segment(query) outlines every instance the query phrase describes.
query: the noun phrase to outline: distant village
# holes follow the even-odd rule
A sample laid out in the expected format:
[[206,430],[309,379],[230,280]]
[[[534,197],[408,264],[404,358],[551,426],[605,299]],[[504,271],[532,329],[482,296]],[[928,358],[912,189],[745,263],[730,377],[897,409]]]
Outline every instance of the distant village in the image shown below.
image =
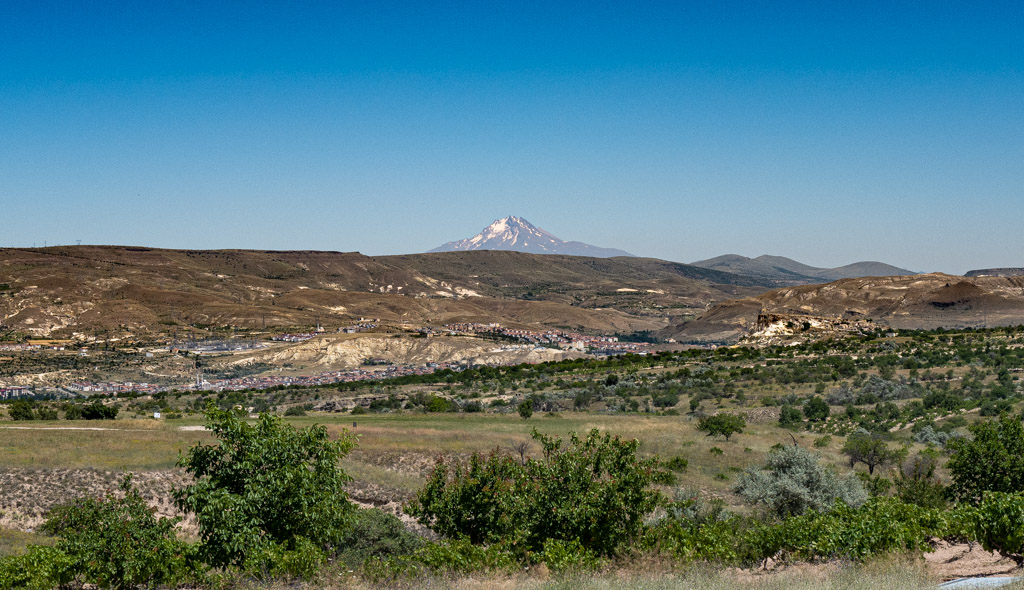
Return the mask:
[[[395,365],[385,359],[364,359],[363,365],[383,368],[331,371],[305,376],[264,375],[207,380],[198,371],[194,383],[170,385],[141,382],[77,382],[61,387],[0,386],[0,400],[43,396],[56,398],[134,393],[152,394],[170,391],[229,391],[296,386],[324,386],[339,383],[386,379],[414,375],[426,375],[442,369],[463,370],[471,365],[464,363],[429,363],[417,366]],[[495,323],[455,323],[436,328],[428,327],[417,330],[425,337],[466,335],[495,337],[525,346],[552,348],[600,356],[628,354],[647,354],[648,343],[622,342],[615,336],[597,336],[558,330],[532,330],[508,328]],[[168,350],[214,353],[256,349],[266,345],[254,340],[206,340],[172,344]],[[268,339],[274,342],[303,342],[321,335],[326,331],[318,326],[313,332],[275,334]],[[375,322],[363,322],[338,329],[339,333],[352,334],[376,329],[379,324]],[[16,351],[37,350],[45,347],[31,344],[3,344],[0,350]],[[52,347],[63,351],[65,347]]]

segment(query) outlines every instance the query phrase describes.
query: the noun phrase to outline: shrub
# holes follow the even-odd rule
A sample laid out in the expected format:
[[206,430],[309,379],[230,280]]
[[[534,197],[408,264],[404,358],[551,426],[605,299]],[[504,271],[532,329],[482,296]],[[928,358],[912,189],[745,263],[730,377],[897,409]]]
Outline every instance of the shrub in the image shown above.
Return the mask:
[[746,422],[742,416],[726,413],[722,413],[700,419],[697,426],[698,430],[705,432],[707,436],[724,436],[727,442],[732,434],[741,433],[746,426]]
[[668,469],[675,472],[685,472],[688,467],[688,458],[677,456],[665,462],[664,466]]
[[115,406],[107,406],[97,400],[87,405],[81,407],[81,418],[87,420],[114,420],[120,410]]
[[903,503],[894,498],[873,498],[856,508],[840,503],[826,511],[811,511],[803,515],[787,519],[778,524],[762,525],[749,535],[750,553],[759,558],[774,556],[781,551],[798,558],[832,558],[841,557],[860,559],[888,552],[905,551],[932,551],[928,542],[931,537],[943,537],[949,533],[949,522],[942,511]]
[[37,419],[42,420],[58,420],[58,413],[56,409],[51,407],[45,406],[40,406],[36,411]]
[[16,588],[23,588],[43,590],[68,586],[74,579],[74,560],[58,548],[52,547],[30,545],[24,554],[0,558],[0,590],[10,590]]
[[830,413],[830,408],[827,402],[818,396],[814,396],[805,403],[803,409],[804,416],[811,422],[821,421],[825,421],[828,417]]
[[12,420],[20,421],[33,420],[37,417],[33,409],[34,403],[29,400],[18,400],[11,403],[8,407],[8,412]]
[[1019,419],[1009,416],[1004,416],[996,421],[977,422],[969,427],[974,440],[958,439],[948,442],[952,454],[947,465],[953,480],[948,489],[949,496],[960,501],[979,502],[984,491],[1015,492],[1024,489],[1024,427]]
[[901,464],[898,476],[895,481],[896,495],[903,502],[929,508],[946,508],[945,488],[939,480],[936,474],[938,463],[937,453],[933,450],[927,449]]
[[306,416],[306,410],[301,406],[291,406],[284,412],[284,416],[289,417],[299,417]]
[[206,413],[208,427],[219,440],[219,445],[195,445],[178,462],[195,479],[194,483],[173,492],[178,508],[196,515],[199,527],[202,555],[213,566],[261,567],[252,557],[273,554],[275,544],[285,551],[295,550],[307,540],[322,551],[330,553],[337,549],[349,524],[353,508],[343,488],[349,478],[337,464],[355,444],[347,432],[338,440],[331,441],[324,426],[312,426],[298,430],[283,423],[280,417],[263,414],[254,426],[243,422],[232,411],[221,411],[210,405]]
[[463,536],[472,543],[494,543],[504,539],[511,546],[537,552],[542,551],[546,540],[579,541],[583,548],[601,556],[614,554],[637,536],[643,524],[641,519],[657,505],[660,495],[648,486],[666,478],[654,459],[641,460],[636,455],[638,440],[626,441],[592,430],[584,440],[572,433],[566,447],[561,439],[551,439],[534,430],[532,436],[543,445],[544,460],[527,459],[521,462],[510,457],[492,454],[486,458],[474,453],[468,461],[439,461],[425,486],[406,508],[407,512],[442,535],[453,537]]
[[410,555],[400,555],[379,560],[369,560],[364,565],[364,571],[369,579],[378,582],[404,576],[414,578],[426,573],[466,573],[474,571],[510,571],[519,561],[504,542],[485,546],[477,545],[464,538],[460,538],[425,544]]
[[411,554],[425,543],[422,539],[408,530],[397,516],[378,509],[365,509],[356,512],[353,526],[346,534],[342,542],[343,549],[340,558],[351,566],[359,565],[368,559]]
[[540,554],[540,560],[552,571],[559,574],[575,571],[593,569],[599,565],[600,561],[597,555],[582,546],[580,542],[575,539],[568,541],[557,539],[547,539]]
[[54,508],[43,527],[43,531],[60,536],[56,548],[70,560],[72,571],[86,582],[105,588],[130,588],[142,585],[150,587],[157,585],[179,582],[189,577],[193,566],[191,548],[176,537],[175,526],[179,519],[157,518],[132,484],[130,474],[123,479],[120,488],[125,497],[117,498],[111,495],[103,499],[81,498],[70,504]]
[[1021,525],[1024,521],[1024,496],[1020,493],[985,492],[978,506],[963,508],[967,513],[968,531],[972,539],[979,541],[986,551],[997,551],[1003,555],[1014,559],[1020,564],[1024,563],[1024,529]]
[[769,453],[764,468],[749,468],[742,476],[734,490],[749,503],[762,505],[772,514],[782,517],[801,514],[808,510],[825,511],[838,500],[852,506],[858,506],[864,502],[867,496],[859,481],[853,476],[839,476],[832,470],[819,464],[818,456],[796,446],[784,446]]
[[532,417],[533,413],[533,402],[530,400],[526,400],[517,405],[517,410],[520,417],[524,419],[528,419]]
[[803,417],[801,411],[791,405],[783,405],[780,412],[779,425],[785,428],[792,428],[803,423]]

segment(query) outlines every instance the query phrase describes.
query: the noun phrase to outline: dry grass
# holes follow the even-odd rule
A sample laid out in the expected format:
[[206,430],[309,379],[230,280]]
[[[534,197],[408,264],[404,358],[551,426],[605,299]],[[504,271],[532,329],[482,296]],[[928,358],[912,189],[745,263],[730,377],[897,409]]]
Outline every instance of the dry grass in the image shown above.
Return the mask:
[[[681,569],[674,568],[671,564],[635,564],[594,574],[554,576],[543,569],[533,569],[516,574],[481,574],[453,577],[425,577],[376,585],[347,572],[334,573],[305,587],[311,588],[349,588],[361,590],[417,590],[422,589],[487,590],[737,590],[745,589],[766,590],[901,590],[934,589],[940,581],[929,573],[920,559],[900,556],[880,559],[863,564],[836,562],[821,564],[800,564],[780,571],[766,572],[720,568],[704,565]],[[1010,590],[1022,590],[1024,584],[1017,583],[1006,587]]]

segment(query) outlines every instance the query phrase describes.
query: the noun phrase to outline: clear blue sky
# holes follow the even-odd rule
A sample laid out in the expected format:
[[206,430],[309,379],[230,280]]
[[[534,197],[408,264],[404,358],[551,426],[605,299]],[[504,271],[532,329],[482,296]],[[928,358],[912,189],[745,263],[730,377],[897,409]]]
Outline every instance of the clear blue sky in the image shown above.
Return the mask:
[[517,214],[561,237],[683,262],[729,253],[785,255],[821,267],[874,258],[919,271],[962,272],[975,267],[1024,266],[1024,3],[952,2],[470,2],[279,2],[59,2],[7,0],[0,4],[0,245],[107,243],[183,248],[329,249],[379,254],[414,252],[472,235],[496,217]]

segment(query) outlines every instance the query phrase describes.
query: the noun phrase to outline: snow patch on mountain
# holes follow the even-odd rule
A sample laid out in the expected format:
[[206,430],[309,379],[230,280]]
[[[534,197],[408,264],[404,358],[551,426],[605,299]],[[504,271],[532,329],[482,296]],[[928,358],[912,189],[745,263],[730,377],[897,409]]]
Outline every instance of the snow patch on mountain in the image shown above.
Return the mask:
[[603,248],[575,241],[565,241],[519,217],[510,216],[494,221],[475,236],[462,240],[449,242],[429,251],[436,252],[482,250],[508,250],[539,254],[556,254],[598,257],[633,256],[628,252],[611,248]]

